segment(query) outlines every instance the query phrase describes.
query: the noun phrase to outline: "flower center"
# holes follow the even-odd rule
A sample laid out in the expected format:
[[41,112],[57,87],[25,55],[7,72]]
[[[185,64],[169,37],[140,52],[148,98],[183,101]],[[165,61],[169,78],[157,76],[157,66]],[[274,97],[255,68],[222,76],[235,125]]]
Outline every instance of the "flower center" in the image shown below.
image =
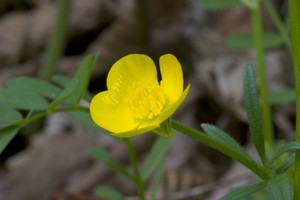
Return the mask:
[[164,93],[162,89],[158,84],[157,82],[151,82],[147,84],[133,84],[133,86],[129,88],[129,102],[128,100],[129,107],[133,112],[137,119],[141,119],[143,120],[147,119],[150,120],[160,115],[166,103],[166,99]]

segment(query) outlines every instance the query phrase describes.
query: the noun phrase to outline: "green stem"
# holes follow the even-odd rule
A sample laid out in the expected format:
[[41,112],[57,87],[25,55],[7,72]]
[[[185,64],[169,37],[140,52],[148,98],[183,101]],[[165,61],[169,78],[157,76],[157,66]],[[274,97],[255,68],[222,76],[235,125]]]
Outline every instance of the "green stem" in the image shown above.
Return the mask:
[[266,74],[265,64],[264,57],[264,51],[262,35],[263,36],[261,21],[260,11],[259,7],[255,9],[251,9],[252,26],[253,28],[254,39],[256,55],[257,65],[257,70],[259,82],[260,99],[262,108],[263,130],[264,128],[265,137],[267,143],[273,144],[274,138],[272,121],[270,107],[268,99],[267,85]]
[[30,117],[17,122],[14,124],[12,125],[15,126],[23,127],[32,122],[42,118],[50,114],[59,112],[63,112],[77,110],[81,110],[88,111],[88,109],[80,106],[69,106],[71,107],[66,107],[50,110],[51,111],[47,110],[42,112],[40,112]]
[[280,17],[273,4],[270,0],[264,0],[264,3],[268,12],[269,13],[272,20],[279,33],[284,41],[286,46],[291,53],[291,44],[288,31],[287,30],[284,24],[280,18]]
[[55,67],[56,67],[60,58],[63,53],[65,46],[66,41],[65,41],[67,33],[68,22],[71,5],[72,0],[59,0],[58,3],[58,10],[55,18],[54,27],[49,39],[46,51],[46,57],[44,61],[44,64],[39,72],[39,77],[41,78],[49,81],[55,71]]
[[132,165],[134,172],[134,176],[135,184],[137,188],[138,194],[140,198],[140,200],[144,200],[145,199],[144,188],[144,181],[143,181],[139,171],[137,155],[134,147],[130,138],[125,138],[124,141],[127,147],[129,153],[131,165]]
[[[291,30],[292,52],[294,64],[295,77],[296,99],[296,142],[300,142],[300,19],[300,1],[298,0],[290,0],[289,3],[290,20]],[[296,150],[295,170],[294,181],[294,199],[300,199],[300,151]]]
[[174,120],[171,121],[171,126],[176,130],[181,132],[186,135],[203,143],[214,149],[215,149],[230,157],[244,165],[246,167],[254,173],[259,177],[264,180],[268,180],[269,176],[267,172],[263,167],[253,160],[251,159],[246,158],[243,156],[241,156],[234,151],[233,149],[229,148],[225,145],[201,132],[186,126],[183,124]]

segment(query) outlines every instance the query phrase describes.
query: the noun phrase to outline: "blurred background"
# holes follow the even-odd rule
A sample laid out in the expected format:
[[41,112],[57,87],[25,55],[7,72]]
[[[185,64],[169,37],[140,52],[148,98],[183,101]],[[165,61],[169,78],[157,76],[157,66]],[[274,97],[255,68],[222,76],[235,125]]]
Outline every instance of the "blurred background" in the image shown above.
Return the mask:
[[[242,100],[242,71],[245,64],[249,63],[255,66],[255,56],[251,37],[241,38],[237,36],[251,34],[251,22],[249,10],[242,4],[220,8],[212,7],[204,0],[71,0],[70,11],[64,11],[67,16],[66,32],[55,68],[54,73],[72,77],[81,60],[90,53],[99,53],[99,58],[92,75],[89,91],[94,94],[106,89],[106,76],[112,64],[125,55],[132,53],[142,53],[150,56],[157,62],[161,54],[172,53],[177,57],[183,67],[186,85],[191,82],[191,90],[187,99],[173,117],[192,127],[200,130],[200,123],[212,123],[229,133],[255,157],[252,145],[249,140],[247,122]],[[0,176],[0,200],[92,200],[101,199],[92,195],[96,184],[109,184],[133,200],[136,194],[134,186],[102,164],[91,159],[87,153],[89,148],[100,146],[111,152],[115,159],[124,165],[129,166],[128,156],[124,146],[114,138],[97,132],[71,120],[63,114],[56,114],[46,118],[42,124],[32,125],[23,129],[0,157],[1,161]],[[225,156],[181,134],[177,134],[176,138],[170,148],[166,157],[165,169],[158,199],[173,200],[183,199],[188,200],[198,199],[211,200],[219,199],[230,187],[251,182],[256,179],[242,166],[235,163]],[[50,37],[54,28],[55,17],[58,10],[59,0],[0,0],[0,87],[4,86],[7,79],[18,76],[28,76],[39,77],[47,56],[47,48],[51,43]],[[289,52],[278,35],[266,9],[262,5],[263,26],[265,31],[269,33],[265,55],[268,79],[269,90],[279,90],[293,87],[293,69]],[[289,140],[294,138],[294,106],[290,104],[276,105],[272,107],[274,125],[277,139],[285,139]],[[133,139],[141,161],[156,137],[152,132]],[[282,19],[286,20],[287,6],[285,1],[275,0],[272,3]]]

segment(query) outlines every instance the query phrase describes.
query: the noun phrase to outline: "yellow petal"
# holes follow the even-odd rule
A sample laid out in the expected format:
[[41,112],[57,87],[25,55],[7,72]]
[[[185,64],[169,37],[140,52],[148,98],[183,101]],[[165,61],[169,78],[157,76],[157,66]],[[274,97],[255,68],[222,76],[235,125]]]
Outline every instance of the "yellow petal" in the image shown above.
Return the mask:
[[154,129],[159,127],[159,125],[151,125],[153,126],[148,126],[141,128],[136,129],[126,132],[116,133],[112,134],[113,136],[122,137],[130,137],[139,135],[150,131]]
[[183,89],[183,78],[182,69],[180,64],[176,58],[176,57],[170,54],[167,54],[160,57],[160,69],[162,77],[162,80],[161,85],[169,99],[170,103],[174,102],[175,101],[179,98],[182,93]]
[[185,99],[188,93],[190,88],[190,83],[178,99],[171,105],[163,110],[161,114],[158,119],[158,120],[160,123],[164,121],[170,117],[172,116],[177,109]]
[[107,84],[108,90],[117,90],[115,91],[126,93],[127,87],[134,84],[157,81],[157,73],[155,65],[152,59],[146,55],[138,54],[131,54],[122,58],[115,63],[110,70],[107,79]]
[[136,128],[138,125],[134,120],[131,113],[130,109],[122,101],[122,97],[113,95],[117,95],[109,91],[105,91],[97,94],[92,100],[90,106],[90,110],[91,116],[94,122],[101,127],[109,131],[114,133],[123,132],[129,131]]

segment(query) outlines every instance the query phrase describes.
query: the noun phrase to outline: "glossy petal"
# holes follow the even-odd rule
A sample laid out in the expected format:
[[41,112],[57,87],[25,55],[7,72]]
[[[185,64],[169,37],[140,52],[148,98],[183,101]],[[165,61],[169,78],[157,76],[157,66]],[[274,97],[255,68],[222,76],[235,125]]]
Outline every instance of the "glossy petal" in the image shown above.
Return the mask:
[[152,59],[146,55],[136,54],[131,54],[122,58],[115,63],[110,70],[107,79],[107,84],[108,90],[115,90],[122,93],[127,93],[127,87],[133,84],[140,84],[138,83],[157,81],[157,73],[155,65]]
[[135,129],[134,129],[130,131],[118,133],[114,133],[112,134],[113,136],[122,137],[130,137],[139,135],[150,131],[160,126],[158,125],[153,125],[151,126],[147,126],[143,128]]
[[114,136],[123,137],[130,137],[144,133],[153,130],[158,133],[169,137],[172,133],[170,127],[163,123],[171,116],[185,99],[189,91],[190,86],[188,86],[183,93],[183,78],[181,66],[178,61],[174,56],[169,54],[165,55],[160,58],[160,67],[162,76],[162,80],[159,86],[157,78],[157,74],[155,65],[151,58],[145,55],[136,54],[132,54],[122,58],[113,65],[107,77],[107,84],[108,90],[97,94],[93,99],[90,106],[91,115],[96,124],[113,133]]
[[182,93],[183,89],[183,78],[182,69],[180,64],[176,58],[176,57],[170,54],[167,54],[160,57],[160,69],[162,77],[162,79],[161,84],[164,90],[170,101],[170,103],[172,103],[178,99]]
[[112,97],[109,91],[104,91],[106,92],[101,92],[96,95],[92,100],[92,101],[90,105],[90,112],[93,120],[96,124],[105,129],[111,132],[115,133],[124,132],[135,129],[138,125],[133,119],[129,108],[125,106],[125,104],[121,102],[121,103],[115,98],[117,97]]
[[159,117],[158,120],[161,122],[165,121],[167,119],[173,115],[174,113],[185,99],[186,98],[190,88],[190,85],[187,86],[187,87],[178,99],[171,105],[165,109],[163,111]]

